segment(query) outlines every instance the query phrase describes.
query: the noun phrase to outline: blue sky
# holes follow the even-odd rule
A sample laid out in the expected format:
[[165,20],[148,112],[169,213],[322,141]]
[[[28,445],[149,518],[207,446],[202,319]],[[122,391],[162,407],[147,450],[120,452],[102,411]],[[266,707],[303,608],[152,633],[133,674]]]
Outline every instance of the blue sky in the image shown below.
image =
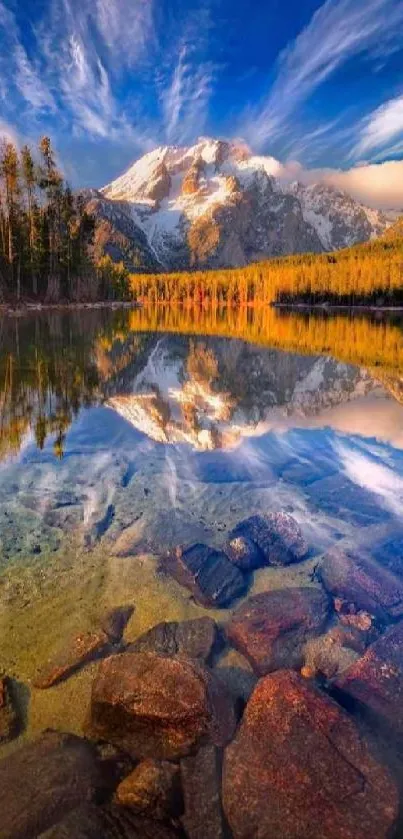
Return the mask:
[[298,160],[305,169],[344,169],[403,158],[403,0],[225,0],[13,0],[0,0],[0,130],[22,140],[33,140],[44,132],[53,136],[67,175],[73,184],[102,185],[117,175],[142,153],[161,143],[189,144],[201,135],[244,138],[255,152],[272,154],[283,162]]

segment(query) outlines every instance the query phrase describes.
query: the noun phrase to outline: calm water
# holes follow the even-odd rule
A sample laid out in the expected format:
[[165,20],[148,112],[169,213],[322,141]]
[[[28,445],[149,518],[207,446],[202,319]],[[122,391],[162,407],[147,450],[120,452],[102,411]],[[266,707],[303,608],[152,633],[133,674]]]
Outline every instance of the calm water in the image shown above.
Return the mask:
[[[96,665],[90,665],[48,692],[29,688],[37,669],[70,635],[93,627],[102,610],[131,601],[136,607],[126,632],[129,640],[160,621],[209,613],[159,567],[159,559],[167,548],[198,541],[220,546],[233,525],[255,512],[289,511],[300,523],[310,547],[310,559],[290,569],[258,570],[249,593],[309,582],[318,557],[331,546],[344,540],[383,551],[403,541],[403,389],[402,385],[403,321],[299,316],[265,310],[236,312],[187,312],[164,309],[157,311],[85,311],[3,319],[0,325],[0,669],[14,679],[24,718],[23,739],[51,726],[81,733]],[[226,676],[238,659],[234,651],[226,651],[216,665]],[[232,610],[209,612],[224,624]]]

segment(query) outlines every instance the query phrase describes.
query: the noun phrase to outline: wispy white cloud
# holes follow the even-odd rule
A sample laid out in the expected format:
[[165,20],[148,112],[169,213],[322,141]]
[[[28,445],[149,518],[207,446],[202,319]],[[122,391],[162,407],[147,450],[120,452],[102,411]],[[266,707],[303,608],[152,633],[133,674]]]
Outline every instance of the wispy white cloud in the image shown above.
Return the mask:
[[367,117],[363,121],[359,138],[353,149],[353,156],[360,157],[376,150],[385,150],[394,140],[394,146],[397,139],[403,144],[403,94],[384,103],[376,109]]
[[165,128],[165,138],[170,143],[185,143],[204,131],[208,113],[208,106],[213,87],[215,67],[209,62],[199,63],[192,47],[189,43],[184,42],[180,45],[178,59],[169,82],[162,90],[161,97]]
[[130,119],[114,93],[111,79],[117,80],[125,67],[132,68],[140,62],[147,39],[151,37],[153,0],[63,0],[46,5],[43,17],[32,28],[31,57],[27,52],[16,16],[5,0],[0,0],[0,37],[4,47],[0,61],[1,76],[5,81],[4,90],[0,87],[6,113],[11,101],[20,118],[26,112],[34,122],[44,113],[57,114],[60,126],[75,133],[84,132],[90,137],[126,140],[130,138],[135,146],[137,137],[134,121]]
[[14,92],[20,95],[28,107],[36,113],[44,111],[53,111],[55,107],[54,97],[41,76],[40,69],[35,61],[29,57],[21,39],[21,34],[18,27],[14,13],[0,0],[0,38],[3,45],[0,57],[0,72],[2,80],[0,87],[0,95],[4,102],[8,101]]
[[401,40],[401,27],[403,23],[403,0],[327,0],[313,15],[310,22],[279,56],[276,79],[268,95],[259,108],[249,113],[244,131],[245,135],[258,146],[263,147],[267,142],[287,133],[291,116],[294,120],[296,109],[313,94],[315,90],[349,59],[360,54],[371,54],[379,59],[383,54],[390,54]]

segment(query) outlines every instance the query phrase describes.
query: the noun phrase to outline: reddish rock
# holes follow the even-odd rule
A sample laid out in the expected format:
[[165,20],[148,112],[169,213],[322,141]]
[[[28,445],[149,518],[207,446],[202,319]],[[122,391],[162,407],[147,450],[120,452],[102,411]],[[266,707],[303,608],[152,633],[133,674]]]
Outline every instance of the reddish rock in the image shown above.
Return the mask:
[[164,198],[168,197],[171,186],[171,178],[165,163],[163,161],[155,170],[152,177],[148,181],[144,191],[147,197],[159,204]]
[[211,744],[200,749],[196,754],[183,759],[181,763],[181,771],[184,800],[184,811],[183,822],[188,839],[222,839],[225,835],[221,797],[221,756],[217,749]]
[[186,658],[171,658],[151,653],[125,653],[108,658],[102,662],[93,685],[89,726],[91,735],[107,740],[125,749],[134,757],[141,758],[170,759],[188,754],[198,745],[207,740],[221,746],[231,739],[235,726],[234,710],[225,688],[209,670],[201,664]]
[[388,629],[376,642],[369,647],[363,657],[357,660],[335,683],[336,687],[367,706],[384,719],[396,730],[403,735],[403,621]]
[[182,801],[179,765],[165,761],[157,761],[150,758],[139,763],[135,768],[119,785],[115,794],[116,802],[140,814],[160,820],[178,817],[182,810]]
[[223,805],[234,839],[250,839],[254,837],[282,839],[319,839],[385,839],[395,822],[398,810],[398,795],[394,782],[384,767],[375,761],[351,718],[335,703],[294,672],[282,671],[260,680],[248,704],[238,733],[226,750],[223,779]]
[[320,575],[324,586],[334,597],[351,604],[351,614],[363,610],[385,621],[389,617],[397,617],[403,614],[403,581],[379,564],[368,555],[336,547],[327,553],[320,569]]
[[82,634],[75,636],[65,650],[51,660],[40,670],[33,683],[36,688],[45,689],[50,687],[66,679],[83,666],[88,663],[103,656],[111,653],[113,649],[108,636],[104,631],[100,630],[98,632]]
[[123,606],[117,607],[109,611],[103,618],[100,623],[101,629],[108,637],[111,642],[115,644],[121,641],[125,629],[134,611],[134,606],[132,605]]
[[309,638],[321,632],[325,625],[328,614],[329,602],[322,589],[315,587],[301,587],[264,592],[248,599],[234,614],[226,629],[228,638],[236,648],[248,658],[257,674],[261,675],[285,667],[300,667],[303,662],[302,648]]
[[165,564],[170,574],[182,585],[186,587],[193,593],[195,600],[203,606],[219,608],[228,606],[232,601],[244,594],[248,586],[248,578],[233,564],[225,553],[202,544],[195,544],[185,549],[179,547],[165,557]]
[[10,740],[18,734],[18,719],[16,709],[15,709],[10,689],[10,680],[5,676],[0,677],[0,743]]
[[180,622],[173,621],[160,623],[139,637],[127,648],[127,652],[152,652],[169,656],[184,655],[207,662],[216,646],[219,646],[219,631],[216,623],[210,618],[206,616],[201,618]]
[[[266,515],[255,515],[244,521],[240,522],[230,534],[226,548],[233,561],[242,567],[257,568],[266,565],[282,566],[301,561],[306,555],[308,551],[308,546],[302,534],[300,526],[292,516],[284,512],[277,512]],[[240,556],[236,558],[238,540],[245,540],[245,546],[249,546],[247,553],[247,559],[241,555],[243,550],[239,550]],[[253,554],[250,545],[256,546]]]
[[202,158],[200,157],[195,160],[186,173],[182,183],[182,195],[190,195],[195,194],[199,191],[200,185],[200,180],[205,168],[205,164]]
[[79,737],[51,732],[47,732],[38,739],[24,746],[0,762],[0,839],[32,839],[54,825],[71,810],[94,799],[95,795],[102,788],[103,783],[93,750],[89,743]]

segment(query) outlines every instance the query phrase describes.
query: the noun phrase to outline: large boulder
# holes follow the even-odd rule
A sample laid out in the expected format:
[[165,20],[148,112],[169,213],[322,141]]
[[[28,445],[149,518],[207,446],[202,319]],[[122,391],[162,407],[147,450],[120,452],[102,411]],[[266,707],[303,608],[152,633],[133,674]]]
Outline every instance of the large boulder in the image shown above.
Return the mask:
[[0,839],[31,839],[55,824],[71,810],[93,800],[96,794],[103,786],[103,779],[93,750],[90,744],[79,737],[52,732],[47,732],[38,739],[24,746],[0,762]]
[[368,648],[364,655],[351,665],[335,683],[335,687],[339,690],[362,703],[376,713],[401,734],[403,734],[403,620],[396,625],[391,627],[373,644]]
[[328,615],[329,601],[323,590],[317,587],[297,587],[264,592],[250,598],[235,612],[227,627],[227,636],[232,643],[251,663],[255,672],[259,675],[264,675],[274,670],[286,667],[300,667],[303,660],[303,648],[308,639],[321,632],[325,625]]
[[246,592],[249,580],[230,560],[224,552],[202,544],[195,544],[185,549],[179,547],[167,555],[165,559],[166,566],[171,575],[182,585],[189,589],[197,602],[204,606],[218,608],[225,607]]
[[207,662],[212,654],[213,650],[219,645],[219,631],[216,623],[208,615],[203,617],[180,622],[174,621],[162,622],[140,636],[126,648],[130,652],[155,652],[161,655],[175,656],[182,655]]
[[292,516],[284,512],[278,512],[265,515],[255,515],[239,523],[229,535],[225,550],[232,561],[241,568],[248,569],[257,568],[265,565],[284,566],[300,561],[308,554],[308,546],[303,536],[300,526]]
[[115,799],[118,804],[128,807],[135,813],[159,820],[164,820],[178,817],[182,810],[182,801],[179,766],[171,762],[165,761],[157,761],[150,758],[140,762],[128,776],[121,781],[115,793]]
[[171,759],[188,754],[204,741],[211,741],[220,747],[230,740],[236,727],[233,707],[225,688],[215,676],[202,664],[186,658],[172,658],[151,653],[125,653],[107,659],[102,662],[93,685],[88,729],[92,736],[107,740],[121,747],[137,758]]
[[396,819],[398,810],[398,795],[394,782],[388,773],[373,757],[349,716],[334,702],[292,671],[279,671],[260,680],[248,704],[238,733],[226,750],[223,779],[223,805],[234,839],[266,839],[273,837],[280,839],[356,839],[386,839]]
[[319,572],[324,586],[335,598],[339,598],[351,604],[357,609],[366,611],[382,620],[403,615],[403,580],[397,577],[377,562],[366,553],[335,547],[326,554]]

